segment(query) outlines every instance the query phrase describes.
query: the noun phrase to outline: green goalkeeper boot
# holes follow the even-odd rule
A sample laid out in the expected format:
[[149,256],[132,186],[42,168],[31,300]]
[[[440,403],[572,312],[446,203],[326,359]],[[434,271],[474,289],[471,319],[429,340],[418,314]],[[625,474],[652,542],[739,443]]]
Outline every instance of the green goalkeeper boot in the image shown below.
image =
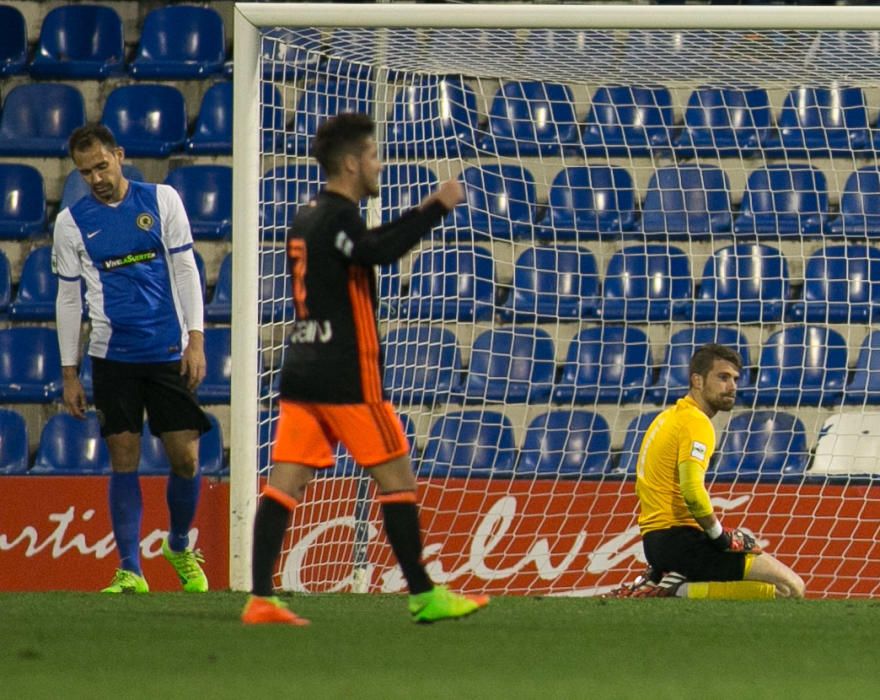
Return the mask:
[[143,594],[149,592],[149,587],[146,579],[142,576],[130,571],[122,569],[117,569],[109,586],[101,590],[101,593],[116,594]]
[[170,549],[167,538],[162,542],[162,553],[164,557],[173,567],[185,592],[207,592],[209,588],[208,580],[201,566],[205,561],[200,551],[188,548],[181,552],[176,552]]
[[431,623],[448,619],[457,619],[471,614],[486,606],[489,602],[489,597],[484,595],[462,595],[451,592],[445,586],[435,586],[432,590],[419,594],[409,596],[409,611],[414,622],[421,623]]

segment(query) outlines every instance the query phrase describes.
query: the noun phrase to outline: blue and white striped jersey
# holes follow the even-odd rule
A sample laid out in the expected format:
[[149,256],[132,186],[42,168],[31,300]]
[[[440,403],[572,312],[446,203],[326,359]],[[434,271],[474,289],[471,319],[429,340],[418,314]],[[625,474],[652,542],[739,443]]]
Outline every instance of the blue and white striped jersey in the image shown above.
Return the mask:
[[[53,246],[53,263],[60,283],[84,280],[91,324],[89,355],[124,362],[162,362],[178,360],[187,341],[187,331],[201,329],[201,289],[194,295],[198,302],[197,322],[188,330],[181,298],[191,303],[192,291],[176,283],[172,256],[184,254],[191,259],[193,243],[189,223],[179,195],[171,186],[130,181],[127,194],[120,203],[108,205],[89,195],[61,212],[56,219]],[[76,365],[78,352],[75,333],[62,333],[62,316],[59,312],[58,321],[63,365]]]

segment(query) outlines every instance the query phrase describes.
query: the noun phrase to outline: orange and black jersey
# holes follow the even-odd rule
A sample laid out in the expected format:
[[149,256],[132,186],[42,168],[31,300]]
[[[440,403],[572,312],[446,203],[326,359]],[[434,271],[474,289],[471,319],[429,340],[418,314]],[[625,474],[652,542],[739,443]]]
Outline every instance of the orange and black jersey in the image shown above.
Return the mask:
[[323,190],[309,206],[300,208],[288,232],[287,249],[296,318],[282,369],[281,396],[286,400],[342,404],[379,402],[385,400],[382,384],[381,354],[375,315],[376,286],[373,266],[392,263],[416,245],[447,212],[439,202],[422,209],[412,209],[394,221],[369,231],[361,218],[357,204],[344,196]]

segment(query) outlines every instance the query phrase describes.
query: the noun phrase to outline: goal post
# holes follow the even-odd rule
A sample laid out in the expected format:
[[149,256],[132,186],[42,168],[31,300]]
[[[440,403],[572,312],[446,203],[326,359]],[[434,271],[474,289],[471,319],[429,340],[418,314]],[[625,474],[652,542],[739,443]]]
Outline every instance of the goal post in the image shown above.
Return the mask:
[[[310,155],[310,139],[319,121],[340,110],[372,114],[384,169],[380,196],[363,204],[370,225],[387,220],[451,176],[463,179],[469,199],[400,263],[377,270],[379,327],[386,360],[384,383],[413,443],[425,534],[425,559],[433,579],[460,589],[507,594],[589,595],[609,589],[642,568],[632,469],[640,435],[653,415],[686,393],[686,360],[697,345],[713,340],[734,346],[747,360],[737,407],[715,419],[718,450],[707,478],[716,508],[730,526],[742,525],[807,580],[809,596],[875,596],[880,588],[880,457],[880,312],[880,176],[876,156],[880,85],[880,8],[859,7],[703,7],[236,3],[235,8],[233,202],[233,311],[230,526],[230,583],[236,591],[250,587],[250,534],[260,478],[266,477],[281,361],[294,318],[286,282],[284,237],[291,217],[320,187],[323,177]],[[342,451],[335,467],[315,480],[297,511],[277,577],[282,588],[303,591],[401,591],[403,583],[381,534],[380,516],[368,480]]]

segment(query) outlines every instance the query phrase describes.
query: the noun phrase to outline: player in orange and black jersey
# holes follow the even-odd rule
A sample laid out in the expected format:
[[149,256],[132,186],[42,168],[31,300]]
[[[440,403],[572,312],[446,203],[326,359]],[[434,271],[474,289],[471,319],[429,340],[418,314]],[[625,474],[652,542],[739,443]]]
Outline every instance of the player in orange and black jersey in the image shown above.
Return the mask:
[[378,195],[381,169],[371,118],[363,114],[339,114],[323,123],[317,133],[312,151],[327,175],[327,186],[310,205],[298,213],[289,232],[287,247],[296,318],[282,373],[280,411],[273,448],[274,465],[258,505],[254,528],[252,593],[241,616],[245,624],[307,624],[273,594],[272,578],[294,507],[302,500],[306,486],[320,469],[333,466],[335,444],[342,441],[359,465],[367,469],[377,483],[386,534],[409,587],[409,612],[416,623],[463,617],[488,604],[488,597],[458,595],[432,583],[421,561],[422,547],[414,478],[408,457],[409,447],[399,420],[383,393],[380,348],[374,309],[375,289],[373,265],[393,262],[416,245],[464,196],[462,185],[454,179],[445,182],[419,205],[386,225],[368,231],[360,216],[357,204],[365,197]]

